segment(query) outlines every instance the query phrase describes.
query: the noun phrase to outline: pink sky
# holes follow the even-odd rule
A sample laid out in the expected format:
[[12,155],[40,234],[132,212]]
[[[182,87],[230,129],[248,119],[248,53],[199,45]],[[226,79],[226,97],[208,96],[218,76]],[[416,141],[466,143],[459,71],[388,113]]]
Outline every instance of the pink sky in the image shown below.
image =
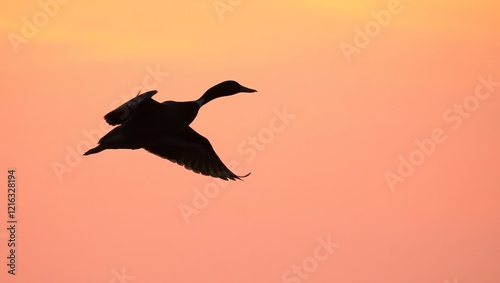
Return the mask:
[[[500,206],[500,149],[500,77],[499,4],[491,1],[464,1],[452,4],[442,1],[359,1],[347,4],[340,1],[207,1],[170,3],[108,1],[104,3],[47,0],[29,1],[2,9],[1,78],[4,95],[0,113],[2,132],[1,167],[4,172],[4,193],[0,194],[0,258],[4,259],[0,269],[0,282],[363,282],[391,283],[500,282]],[[102,116],[140,91],[158,89],[155,100],[195,100],[208,88],[230,78],[259,92],[216,99],[202,108],[192,127],[209,139],[221,159],[239,174],[253,173],[242,182],[226,182],[199,175],[141,150],[111,150],[85,157],[80,156],[112,127],[105,125]],[[7,274],[7,169],[16,168],[17,183],[16,276]]]

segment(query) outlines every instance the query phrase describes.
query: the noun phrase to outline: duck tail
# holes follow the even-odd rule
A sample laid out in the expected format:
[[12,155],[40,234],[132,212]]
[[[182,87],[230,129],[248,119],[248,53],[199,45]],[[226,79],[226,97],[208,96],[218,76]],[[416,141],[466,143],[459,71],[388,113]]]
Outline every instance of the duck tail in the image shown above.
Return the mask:
[[101,145],[100,145],[96,146],[96,147],[89,150],[83,154],[84,156],[94,154],[102,151],[106,149]]

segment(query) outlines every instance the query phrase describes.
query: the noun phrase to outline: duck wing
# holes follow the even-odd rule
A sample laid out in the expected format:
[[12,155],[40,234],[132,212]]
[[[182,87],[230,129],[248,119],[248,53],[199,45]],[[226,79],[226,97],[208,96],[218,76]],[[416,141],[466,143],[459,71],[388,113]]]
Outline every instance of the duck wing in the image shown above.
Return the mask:
[[111,126],[122,124],[126,121],[130,119],[140,113],[151,110],[151,109],[162,105],[151,98],[158,92],[155,90],[144,93],[136,96],[115,109],[104,116],[104,118],[108,124],[113,125]]
[[244,176],[237,176],[226,167],[217,155],[210,143],[206,138],[199,134],[190,127],[188,127],[175,136],[166,138],[156,144],[146,147],[145,150],[156,155],[169,160],[197,173],[226,180],[240,180],[244,177],[247,177],[250,173]]

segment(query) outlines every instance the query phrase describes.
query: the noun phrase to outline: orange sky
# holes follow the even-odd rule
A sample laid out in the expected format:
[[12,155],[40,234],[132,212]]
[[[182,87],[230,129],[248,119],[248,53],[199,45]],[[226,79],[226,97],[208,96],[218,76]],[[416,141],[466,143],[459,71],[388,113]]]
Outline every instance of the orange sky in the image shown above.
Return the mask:
[[[44,0],[3,5],[0,18],[2,66],[0,73],[3,96],[0,114],[3,135],[0,152],[5,188],[0,196],[0,257],[4,259],[0,269],[0,282],[382,282],[387,283],[454,282],[500,283],[500,208],[500,149],[500,104],[499,3],[492,1],[376,1],[252,1],[232,0],[184,2],[95,2]],[[209,139],[220,158],[238,174],[253,173],[242,182],[224,182],[196,174],[141,150],[111,150],[83,158],[81,154],[112,127],[105,125],[102,116],[140,91],[158,89],[155,100],[195,100],[208,88],[230,78],[259,92],[217,99],[203,107],[192,127]],[[16,276],[8,275],[7,170],[15,167],[17,177]]]

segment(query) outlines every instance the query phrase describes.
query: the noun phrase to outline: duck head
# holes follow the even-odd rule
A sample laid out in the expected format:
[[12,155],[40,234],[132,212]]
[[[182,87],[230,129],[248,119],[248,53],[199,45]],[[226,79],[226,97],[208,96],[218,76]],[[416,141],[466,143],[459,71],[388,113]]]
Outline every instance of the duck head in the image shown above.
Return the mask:
[[235,81],[229,80],[218,84],[212,87],[205,92],[196,102],[201,106],[216,98],[220,97],[233,95],[242,92],[247,92],[249,93],[256,92],[256,90],[245,87],[241,85]]

